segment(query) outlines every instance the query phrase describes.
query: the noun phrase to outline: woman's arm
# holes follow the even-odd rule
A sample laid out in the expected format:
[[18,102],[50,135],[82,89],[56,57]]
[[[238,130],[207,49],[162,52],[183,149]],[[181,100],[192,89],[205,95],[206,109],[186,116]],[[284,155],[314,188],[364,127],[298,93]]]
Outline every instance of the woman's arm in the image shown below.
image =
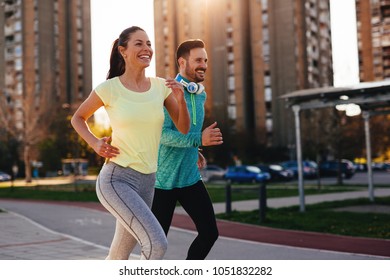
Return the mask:
[[171,94],[165,99],[164,104],[170,116],[176,127],[181,133],[186,134],[190,131],[190,119],[188,111],[186,102],[184,96],[184,92],[183,87],[180,83],[173,79],[166,79],[166,86],[172,90],[172,94]]
[[87,121],[96,111],[98,109],[104,105],[102,101],[94,90],[88,97],[80,106],[72,117],[71,122],[72,126],[76,131],[94,150],[98,154],[103,157],[111,158],[119,154],[119,150],[115,147],[111,146],[108,142],[110,141],[110,137],[104,137],[100,139],[95,136],[90,130]]

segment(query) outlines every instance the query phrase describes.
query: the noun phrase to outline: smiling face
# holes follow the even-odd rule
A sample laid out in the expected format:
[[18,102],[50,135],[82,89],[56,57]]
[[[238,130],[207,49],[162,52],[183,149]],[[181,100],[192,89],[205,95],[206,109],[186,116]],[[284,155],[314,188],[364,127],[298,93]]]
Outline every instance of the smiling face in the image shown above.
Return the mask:
[[127,43],[127,48],[120,46],[118,47],[121,54],[125,60],[126,64],[130,64],[136,66],[147,67],[150,65],[153,54],[153,51],[151,47],[151,43],[147,34],[143,30],[138,30],[130,35],[130,37]]
[[203,48],[196,48],[192,49],[191,48],[188,58],[186,59],[182,57],[179,60],[180,70],[180,74],[184,77],[190,81],[196,82],[196,83],[204,81],[205,77],[205,73],[207,69],[207,51]]

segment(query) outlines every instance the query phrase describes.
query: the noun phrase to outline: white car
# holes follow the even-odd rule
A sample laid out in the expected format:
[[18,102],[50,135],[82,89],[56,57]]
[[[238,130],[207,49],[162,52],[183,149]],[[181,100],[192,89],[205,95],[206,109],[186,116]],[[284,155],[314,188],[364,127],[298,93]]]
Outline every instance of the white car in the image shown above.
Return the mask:
[[12,179],[10,175],[4,172],[0,171],[0,182],[5,181],[10,181]]
[[216,165],[207,165],[206,167],[200,170],[200,172],[203,182],[208,182],[214,180],[223,180],[226,172],[226,170]]

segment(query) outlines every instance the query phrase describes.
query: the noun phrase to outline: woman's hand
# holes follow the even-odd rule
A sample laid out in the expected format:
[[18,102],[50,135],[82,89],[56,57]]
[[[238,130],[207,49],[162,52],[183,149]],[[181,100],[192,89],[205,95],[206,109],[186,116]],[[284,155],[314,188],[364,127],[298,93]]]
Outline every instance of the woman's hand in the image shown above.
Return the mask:
[[111,137],[104,137],[99,139],[98,139],[94,145],[92,147],[96,153],[103,157],[108,158],[112,158],[118,155],[119,153],[119,149],[115,147],[110,144],[111,140]]
[[185,102],[184,95],[184,88],[182,84],[174,79],[170,78],[167,78],[166,81],[166,86],[171,89],[174,96],[179,104],[182,102]]
[[172,90],[172,94],[169,95],[165,100],[164,104],[171,118],[179,132],[186,134],[190,131],[190,118],[189,113],[187,108],[187,104],[184,97],[184,89],[182,84],[175,80],[167,77],[166,82],[166,86]]

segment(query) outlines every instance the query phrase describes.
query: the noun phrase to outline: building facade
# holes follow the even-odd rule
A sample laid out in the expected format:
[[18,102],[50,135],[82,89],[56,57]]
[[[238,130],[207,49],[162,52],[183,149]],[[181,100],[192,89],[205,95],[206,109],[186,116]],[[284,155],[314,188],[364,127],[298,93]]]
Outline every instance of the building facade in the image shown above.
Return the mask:
[[25,160],[27,155],[31,153],[30,157],[34,158],[35,145],[47,136],[48,128],[54,118],[64,110],[69,114],[86,98],[92,88],[91,39],[90,0],[0,0],[0,104],[1,108],[0,117],[1,124],[24,146]]
[[218,121],[225,135],[232,139],[232,145],[251,146],[255,145],[272,146],[287,146],[295,144],[293,118],[279,97],[293,90],[333,85],[329,0],[237,0],[199,0],[195,1],[175,0],[155,0],[156,71],[158,76],[172,76],[176,74],[175,49],[181,41],[191,38],[200,38],[205,41],[209,59],[207,76],[205,82],[208,98],[206,106],[207,115],[210,119]]
[[274,139],[273,143],[279,146],[287,146],[292,149],[295,144],[295,138],[293,118],[291,110],[286,110],[285,105],[278,98],[282,95],[295,90],[323,87],[333,85],[333,74],[330,17],[330,8],[328,0],[291,0],[287,1],[279,0],[268,1],[269,26],[270,40],[270,66],[272,98],[273,132]]
[[357,29],[358,37],[359,74],[360,82],[376,81],[390,78],[390,1],[368,0],[356,0]]

